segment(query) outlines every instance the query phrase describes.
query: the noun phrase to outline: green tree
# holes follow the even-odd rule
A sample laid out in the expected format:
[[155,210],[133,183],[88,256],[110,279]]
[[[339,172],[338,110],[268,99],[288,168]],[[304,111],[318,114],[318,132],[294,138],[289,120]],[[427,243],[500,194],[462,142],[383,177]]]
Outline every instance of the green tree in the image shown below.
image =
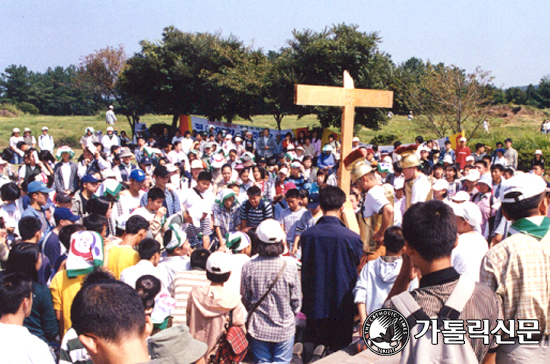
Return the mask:
[[545,108],[549,108],[550,106],[550,75],[547,75],[542,78],[538,86],[536,94],[537,96],[536,98],[540,107]]
[[[393,64],[389,56],[378,49],[381,39],[377,32],[370,33],[360,32],[357,25],[338,24],[319,32],[309,30],[299,31],[293,30],[293,39],[289,41],[290,62],[294,75],[294,80],[304,84],[335,86],[343,84],[343,71],[347,69],[354,80],[355,88],[382,89],[388,89],[391,83],[393,75]],[[341,121],[341,109],[333,107],[302,107],[299,116],[312,113],[316,114],[323,127],[334,125],[339,126]],[[355,123],[376,129],[387,120],[385,110],[369,108],[356,108]]]
[[141,108],[148,107],[153,113],[168,113],[173,115],[173,127],[176,123],[180,114],[196,114],[205,115],[211,120],[224,118],[230,122],[237,116],[250,119],[251,113],[261,104],[261,82],[259,78],[266,66],[266,57],[260,52],[246,48],[234,35],[223,39],[219,34],[201,33],[185,33],[173,27],[164,28],[162,40],[158,43],[141,41],[142,51],[129,59],[121,78],[121,90],[139,102]]
[[488,86],[493,79],[488,72],[478,68],[472,73],[468,74],[463,70],[455,66],[445,66],[441,64],[434,66],[428,63],[426,75],[419,82],[407,85],[402,91],[406,93],[409,108],[416,114],[415,120],[431,129],[442,138],[450,132],[454,134],[464,130],[469,132],[470,139],[487,117],[493,97],[494,90]]
[[506,95],[507,103],[510,103],[518,105],[526,105],[527,101],[527,96],[525,92],[521,88],[517,87],[512,87],[507,89],[506,89],[505,93]]

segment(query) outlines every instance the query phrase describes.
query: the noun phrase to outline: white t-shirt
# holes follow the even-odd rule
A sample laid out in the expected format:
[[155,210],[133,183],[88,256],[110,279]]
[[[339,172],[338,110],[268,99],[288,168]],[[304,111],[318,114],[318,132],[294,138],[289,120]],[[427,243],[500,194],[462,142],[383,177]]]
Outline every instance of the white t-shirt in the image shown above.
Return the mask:
[[248,262],[251,258],[245,254],[229,254],[231,270],[231,274],[228,280],[224,284],[224,288],[226,288],[238,295],[240,295],[241,280],[242,272],[242,268],[246,262]]
[[452,263],[453,266],[458,273],[462,275],[468,275],[478,283],[479,278],[481,262],[488,250],[488,243],[480,233],[474,232],[459,234],[457,246],[453,249],[451,257]]
[[128,209],[129,213],[131,214],[137,209],[140,207],[140,201],[142,197],[145,192],[143,191],[139,191],[139,193],[138,197],[134,197],[129,193],[120,196],[120,199],[123,206]]
[[36,336],[31,334],[27,328],[23,326],[0,323],[0,350],[2,357],[1,362],[7,364],[54,364],[55,362],[47,344]]
[[411,205],[420,202],[425,202],[432,187],[428,179],[425,175],[421,173],[415,180],[412,188],[411,201]]
[[0,209],[0,217],[2,217],[4,221],[6,227],[16,228],[18,226],[18,222],[21,218],[21,216],[20,212],[15,203],[11,203],[13,204],[6,204],[1,206]]
[[71,167],[70,163],[62,163],[60,169],[61,167],[61,172],[63,179],[64,190],[70,190],[70,183]]
[[389,200],[385,197],[385,189],[381,185],[377,185],[369,190],[366,196],[365,201],[363,207],[363,217],[367,218],[375,214],[379,214],[385,205],[390,204]]

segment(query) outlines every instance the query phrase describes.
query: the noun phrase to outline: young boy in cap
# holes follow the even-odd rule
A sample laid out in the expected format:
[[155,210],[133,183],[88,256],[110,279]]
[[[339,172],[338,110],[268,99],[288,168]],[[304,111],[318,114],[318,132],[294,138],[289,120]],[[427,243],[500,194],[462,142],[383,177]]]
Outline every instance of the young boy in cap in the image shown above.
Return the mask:
[[41,221],[42,225],[42,233],[46,232],[50,227],[45,214],[44,207],[48,202],[48,194],[54,191],[48,188],[44,182],[38,181],[30,182],[27,188],[28,195],[30,199],[30,202],[26,210],[22,213],[21,217],[30,216],[36,217]]
[[[548,362],[550,355],[550,297],[548,293],[548,277],[550,273],[550,261],[547,256],[550,249],[550,219],[546,216],[548,209],[548,200],[546,196],[546,183],[541,177],[530,174],[521,174],[503,182],[501,199],[504,217],[512,221],[508,237],[490,249],[485,256],[481,264],[480,281],[496,292],[502,305],[505,317],[511,320],[526,319],[538,321],[538,329],[540,333],[533,334],[534,345],[521,345],[522,337],[517,335],[509,339],[512,345],[501,345],[497,353],[497,363],[527,362],[535,364]],[[514,321],[517,330],[518,322]]]
[[51,263],[55,263],[60,256],[66,252],[65,247],[59,242],[59,231],[65,226],[71,225],[80,220],[80,216],[74,215],[68,208],[62,207],[57,207],[54,213],[54,218],[56,225],[45,237],[42,247],[42,251],[45,256],[47,256]]
[[99,187],[100,180],[96,179],[93,175],[89,174],[84,176],[81,181],[82,188],[74,194],[72,202],[72,209],[73,214],[80,216],[87,216],[87,204]]
[[469,201],[458,204],[452,204],[453,211],[456,216],[457,231],[459,235],[456,247],[453,249],[451,257],[454,269],[461,275],[470,276],[474,281],[479,281],[479,273],[481,262],[488,249],[487,243],[481,232],[482,215],[477,205]]
[[131,214],[138,208],[140,207],[140,201],[145,193],[143,189],[144,183],[146,179],[146,175],[144,171],[140,169],[135,169],[130,173],[128,186],[129,188],[120,192],[120,199],[123,205],[129,212]]
[[197,286],[192,289],[188,299],[187,312],[187,325],[192,336],[199,341],[205,342],[208,346],[207,352],[204,356],[205,360],[209,359],[211,355],[215,354],[219,344],[219,338],[224,331],[225,324],[231,319],[233,326],[239,326],[244,328],[246,311],[241,301],[240,296],[223,287],[231,274],[231,267],[229,256],[223,252],[215,252],[209,256],[206,265],[206,275],[210,283],[203,286]]
[[228,188],[227,188],[220,191],[213,207],[213,220],[214,230],[220,244],[220,248],[225,247],[226,235],[237,231],[241,223],[239,205],[237,202],[237,197],[234,191]]
[[177,225],[172,225],[165,233],[163,237],[163,244],[166,251],[166,257],[162,258],[159,263],[158,268],[163,271],[166,277],[166,286],[170,287],[175,275],[179,272],[186,271],[191,269],[189,256],[190,250],[190,245],[185,232]]

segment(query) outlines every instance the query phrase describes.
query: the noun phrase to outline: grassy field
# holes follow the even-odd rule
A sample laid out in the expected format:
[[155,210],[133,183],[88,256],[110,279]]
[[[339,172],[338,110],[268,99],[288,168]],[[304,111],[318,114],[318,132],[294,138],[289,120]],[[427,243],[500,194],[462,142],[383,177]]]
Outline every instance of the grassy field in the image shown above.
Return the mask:
[[[106,127],[104,115],[90,116],[68,116],[64,117],[54,116],[30,115],[24,114],[17,117],[0,117],[0,149],[7,147],[12,128],[17,127],[22,129],[29,126],[36,138],[41,132],[42,126],[47,126],[57,145],[68,144],[73,146],[79,155],[78,142],[86,127],[91,126],[98,130],[105,131]],[[550,142],[547,137],[538,132],[543,116],[539,115],[532,115],[513,118],[495,118],[491,120],[491,132],[488,136],[481,128],[475,137],[468,143],[472,149],[476,142],[482,142],[493,146],[496,141],[511,137],[515,140],[520,148],[535,149],[543,149],[550,160]],[[370,142],[375,136],[395,135],[404,143],[413,142],[416,135],[421,135],[425,138],[437,138],[438,136],[429,130],[420,126],[416,120],[409,122],[405,116],[396,116],[379,130],[376,131],[362,127],[357,134],[363,142]],[[282,129],[310,126],[321,126],[314,115],[308,115],[298,120],[294,115],[283,118]],[[236,120],[235,123],[264,127],[275,128],[276,124],[272,116],[267,115],[253,117],[253,122],[245,120]],[[140,120],[150,125],[157,123],[164,123],[171,124],[172,117],[168,115],[143,115]],[[119,121],[115,126],[115,130],[124,130],[130,135],[130,127],[124,116],[118,115]]]

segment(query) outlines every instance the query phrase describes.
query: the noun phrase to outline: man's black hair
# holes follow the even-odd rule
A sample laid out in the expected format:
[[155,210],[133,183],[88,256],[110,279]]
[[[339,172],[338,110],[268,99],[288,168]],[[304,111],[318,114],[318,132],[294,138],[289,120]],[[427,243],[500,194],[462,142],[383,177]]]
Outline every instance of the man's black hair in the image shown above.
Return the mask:
[[255,186],[251,186],[247,191],[247,195],[251,197],[257,196],[261,196],[262,194],[261,189],[257,186],[253,185]]
[[81,288],[88,285],[101,283],[113,280],[117,280],[116,279],[111,272],[107,269],[103,267],[95,267],[92,272],[87,275],[82,283],[82,287]]
[[478,160],[474,163],[477,164],[482,164],[484,167],[485,168],[487,169],[488,167],[488,165],[486,161],[482,159],[480,160]]
[[285,195],[285,198],[300,198],[300,193],[296,188],[292,188],[287,191]]
[[21,194],[21,192],[19,188],[16,183],[10,182],[12,183],[6,183],[0,187],[0,195],[3,201],[14,201],[20,198]]
[[404,246],[404,239],[401,227],[396,226],[392,226],[387,228],[384,234],[384,246],[386,247],[386,251],[390,253],[397,254]]
[[447,140],[446,140],[444,144],[447,145],[448,144],[452,144],[451,141]]
[[[539,205],[543,198],[544,198],[546,194],[544,191],[542,194],[521,200],[517,202],[513,203],[502,203],[502,207],[505,213],[510,217],[512,221],[516,221],[522,218],[528,217],[532,216],[537,213]],[[506,199],[520,196],[522,194],[519,192],[510,192],[503,196]]]
[[421,136],[417,136],[415,139],[415,140],[417,144],[421,144],[424,143],[424,138]]
[[119,343],[127,337],[137,334],[141,335],[144,331],[146,322],[144,309],[140,297],[135,289],[124,283],[113,279],[97,283],[84,285],[74,298],[71,309],[71,318],[73,327],[78,335],[90,334],[112,343]]
[[25,241],[33,238],[38,231],[42,230],[42,222],[37,218],[33,216],[25,216],[19,220],[18,225],[19,232],[21,239]]
[[145,230],[149,229],[150,224],[144,217],[137,215],[133,215],[127,220],[125,230],[126,234],[134,235],[138,233],[140,230],[145,229]]
[[491,171],[495,170],[496,169],[500,170],[501,173],[503,173],[505,169],[503,165],[499,164],[493,164],[491,167]]
[[401,173],[402,171],[401,165],[400,162],[394,162],[393,164],[393,168],[396,173]]
[[231,274],[231,272],[229,272],[222,274],[215,274],[208,271],[207,270],[206,275],[208,280],[215,283],[225,283],[229,278]]
[[203,248],[199,248],[194,250],[191,254],[190,259],[190,264],[192,268],[196,267],[201,269],[206,270],[206,263],[208,258],[211,254],[211,252],[207,249]]
[[229,183],[226,187],[229,189],[233,189],[235,187],[239,187],[238,184],[234,183]]
[[544,163],[541,161],[533,161],[532,166],[533,167],[537,166],[544,170],[545,166],[544,168]]
[[7,262],[6,261],[5,270],[6,274],[16,273],[20,273],[35,282],[38,282],[38,273],[36,268],[36,264],[40,258],[41,250],[39,244],[21,242],[12,245]]
[[476,150],[482,147],[485,147],[485,144],[481,143],[476,143],[475,148]]
[[31,298],[32,290],[32,283],[30,278],[26,277],[20,273],[14,273],[3,276],[0,282],[0,317],[9,314],[15,314],[19,309],[25,297],[26,298]]
[[283,241],[278,242],[274,243],[265,243],[260,240],[258,240],[258,244],[257,248],[258,252],[258,255],[264,257],[276,257],[281,255],[284,251],[284,246]]
[[70,239],[72,234],[78,231],[82,231],[87,229],[82,225],[80,224],[71,224],[73,225],[68,225],[61,228],[58,235],[59,235],[59,240],[62,245],[69,251],[70,247]]
[[225,164],[221,167],[221,171],[222,171],[227,168],[229,168],[232,172],[232,168],[231,164],[227,163]]
[[320,204],[322,211],[331,211],[338,210],[342,207],[346,200],[346,196],[343,190],[338,187],[328,185],[321,189],[319,196]]
[[483,155],[482,159],[486,161],[488,166],[491,164],[491,156],[486,154],[484,155]]
[[23,145],[27,145],[24,141],[20,141],[16,144],[16,148],[19,149],[21,149]]
[[147,199],[150,200],[154,201],[158,199],[163,199],[163,201],[166,197],[165,194],[163,190],[157,187],[153,187],[148,193],[147,195]]
[[147,310],[153,308],[155,303],[155,299],[162,287],[161,281],[156,277],[152,275],[144,275],[139,277],[136,283],[135,289],[140,297],[143,305],[144,310]]
[[88,213],[91,214],[98,214],[104,216],[106,216],[109,209],[112,205],[112,201],[107,197],[105,196],[101,196],[96,198],[91,198],[88,202],[86,208]]
[[197,182],[204,181],[212,182],[212,177],[211,173],[206,171],[203,171],[199,173],[197,177]]
[[104,216],[97,214],[92,214],[83,218],[83,224],[88,231],[93,231],[97,232],[101,234],[103,232],[104,228],[108,223],[108,219]]
[[411,206],[405,213],[403,217],[402,229],[404,237],[408,244],[417,251],[422,258],[427,261],[432,261],[439,258],[450,256],[456,242],[457,234],[456,218],[451,207],[441,201],[435,200],[431,200],[427,202],[417,203]]
[[148,260],[150,260],[156,253],[160,253],[161,249],[160,245],[155,239],[149,238],[145,238],[139,242],[138,248],[138,252],[141,259]]

